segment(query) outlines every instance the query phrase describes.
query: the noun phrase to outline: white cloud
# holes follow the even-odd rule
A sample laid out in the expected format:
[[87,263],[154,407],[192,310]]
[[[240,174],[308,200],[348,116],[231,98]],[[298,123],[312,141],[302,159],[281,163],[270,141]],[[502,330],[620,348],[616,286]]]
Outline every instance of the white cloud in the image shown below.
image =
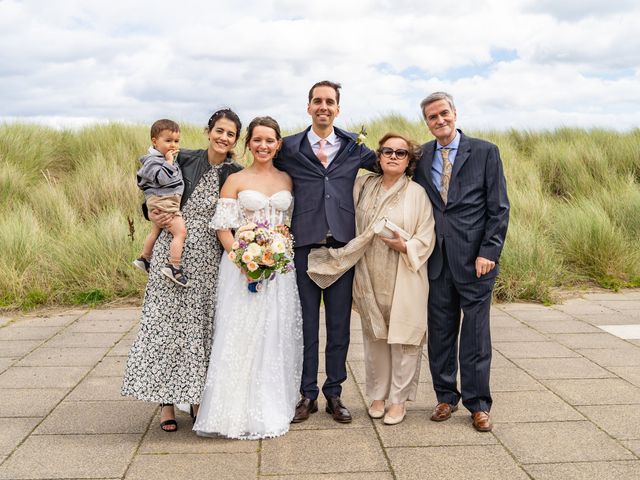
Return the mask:
[[[108,2],[65,0],[59,2],[0,0],[0,48],[4,52],[0,72],[0,97],[3,121],[27,120],[62,125],[112,120],[148,123],[162,116],[203,125],[211,112],[224,105],[236,109],[246,124],[255,115],[271,114],[288,128],[307,124],[306,99],[309,86],[321,78],[343,82],[341,122],[359,122],[393,112],[417,119],[419,101],[433,90],[448,90],[456,97],[460,124],[469,128],[552,128],[556,126],[601,126],[620,129],[636,128],[640,122],[640,38],[635,34],[639,11],[634,2],[559,2],[524,0],[464,0],[444,5],[433,0],[369,0],[306,2],[290,0],[248,1],[237,4],[212,0],[206,2],[116,1]],[[507,58],[493,58],[498,52],[508,52]]]

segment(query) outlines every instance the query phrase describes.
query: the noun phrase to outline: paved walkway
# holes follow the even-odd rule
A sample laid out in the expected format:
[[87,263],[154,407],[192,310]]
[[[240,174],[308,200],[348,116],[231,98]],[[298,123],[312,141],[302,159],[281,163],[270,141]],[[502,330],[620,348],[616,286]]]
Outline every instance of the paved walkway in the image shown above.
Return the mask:
[[349,361],[350,376],[345,385],[343,397],[355,416],[353,423],[339,426],[322,410],[281,438],[261,441],[235,441],[197,438],[191,431],[188,415],[179,414],[179,433],[167,434],[159,431],[157,406],[122,398],[119,394],[121,377],[128,349],[136,333],[140,309],[76,310],[42,316],[0,317],[0,479],[219,479],[339,479],[343,480],[430,479],[640,479],[640,289],[618,293],[588,294],[552,307],[529,304],[503,304],[494,306],[492,321],[494,352],[492,374],[494,431],[481,434],[473,430],[468,413],[460,410],[444,424],[427,420],[434,401],[427,363],[424,359],[418,401],[410,405],[406,421],[393,428],[368,418],[363,393],[364,369],[359,320],[354,319]]

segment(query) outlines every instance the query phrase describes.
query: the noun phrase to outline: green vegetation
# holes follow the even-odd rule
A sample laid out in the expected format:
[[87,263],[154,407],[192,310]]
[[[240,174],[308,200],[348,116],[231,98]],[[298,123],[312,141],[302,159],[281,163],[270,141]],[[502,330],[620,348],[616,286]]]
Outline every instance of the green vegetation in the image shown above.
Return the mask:
[[[139,212],[141,197],[134,180],[138,157],[148,148],[148,127],[113,124],[92,126],[78,131],[60,131],[40,126],[13,124],[0,126],[0,304],[0,308],[28,308],[59,304],[93,304],[142,294],[146,277],[131,266],[149,226]],[[613,289],[640,284],[640,130],[623,133],[601,130],[560,129],[552,132],[467,132],[498,144],[505,166],[512,211],[508,237],[501,261],[502,272],[494,291],[498,299],[508,301],[518,299],[551,302],[554,288],[593,284]],[[430,138],[425,125],[396,116],[387,116],[367,123],[369,146],[376,147],[376,140],[389,130],[404,133],[422,143]],[[183,125],[182,146],[192,148],[204,148],[207,140],[199,127]],[[361,125],[350,125],[350,130],[359,131]],[[132,233],[127,218],[133,221]]]

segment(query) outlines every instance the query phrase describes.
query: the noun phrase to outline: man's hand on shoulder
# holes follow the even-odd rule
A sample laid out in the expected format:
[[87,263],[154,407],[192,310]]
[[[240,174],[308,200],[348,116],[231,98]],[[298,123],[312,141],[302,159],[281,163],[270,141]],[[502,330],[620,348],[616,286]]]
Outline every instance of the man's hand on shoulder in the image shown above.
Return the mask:
[[495,268],[496,263],[490,260],[483,257],[477,257],[475,263],[476,275],[478,279],[483,275],[488,273]]

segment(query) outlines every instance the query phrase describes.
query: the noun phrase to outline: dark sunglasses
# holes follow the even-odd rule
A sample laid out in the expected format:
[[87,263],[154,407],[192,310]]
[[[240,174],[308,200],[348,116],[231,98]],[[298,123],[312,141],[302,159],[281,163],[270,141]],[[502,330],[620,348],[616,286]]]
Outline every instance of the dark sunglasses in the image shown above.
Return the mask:
[[381,155],[387,158],[391,158],[395,153],[396,158],[400,160],[401,160],[405,159],[408,155],[409,154],[408,150],[404,149],[399,149],[395,150],[391,148],[387,147],[382,147],[379,151]]

